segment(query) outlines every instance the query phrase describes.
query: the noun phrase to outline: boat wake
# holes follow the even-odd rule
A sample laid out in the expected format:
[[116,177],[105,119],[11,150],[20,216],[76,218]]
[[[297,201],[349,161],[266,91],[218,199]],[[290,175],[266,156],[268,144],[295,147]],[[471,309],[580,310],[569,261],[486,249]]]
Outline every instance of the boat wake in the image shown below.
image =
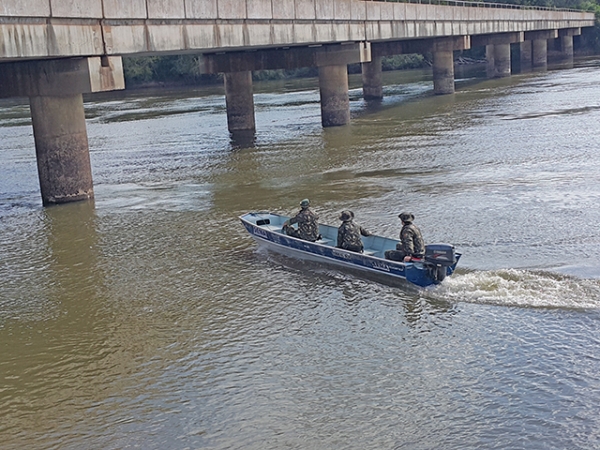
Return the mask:
[[589,309],[600,309],[600,279],[583,279],[568,275],[545,271],[514,269],[504,269],[492,271],[457,272],[451,277],[446,278],[443,284],[435,288],[435,296],[442,296],[446,301],[525,307]]

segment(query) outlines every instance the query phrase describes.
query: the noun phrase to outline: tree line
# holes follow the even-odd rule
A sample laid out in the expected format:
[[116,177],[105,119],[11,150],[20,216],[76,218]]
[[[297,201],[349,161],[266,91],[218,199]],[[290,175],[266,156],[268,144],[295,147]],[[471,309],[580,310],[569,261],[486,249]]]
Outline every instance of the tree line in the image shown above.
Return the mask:
[[[126,81],[128,87],[145,86],[155,84],[205,84],[220,83],[223,75],[217,74],[201,74],[197,55],[169,55],[169,56],[123,57],[124,73]],[[527,6],[557,8],[568,8],[594,12],[596,16],[596,26],[591,30],[586,30],[582,45],[588,53],[600,53],[600,0],[483,0],[489,3],[500,3]],[[410,54],[412,55],[396,55],[383,58],[382,63],[382,70],[397,70],[419,68],[431,65],[431,55]],[[253,80],[279,79],[317,76],[317,68],[300,68],[292,70],[270,70],[253,72]],[[460,57],[467,60],[477,61],[484,58],[484,49],[472,49],[461,53]],[[360,72],[360,65],[350,65],[349,69],[350,74]]]

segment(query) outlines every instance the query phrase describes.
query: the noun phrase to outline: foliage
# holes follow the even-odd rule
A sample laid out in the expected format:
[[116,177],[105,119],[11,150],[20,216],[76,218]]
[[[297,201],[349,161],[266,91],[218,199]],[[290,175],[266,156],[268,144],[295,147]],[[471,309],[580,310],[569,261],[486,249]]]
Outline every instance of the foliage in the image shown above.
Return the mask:
[[168,56],[130,57],[123,58],[124,74],[128,86],[144,84],[158,83],[181,84],[208,83],[220,80],[219,76],[201,74],[197,56],[189,55],[170,55]]
[[291,70],[267,70],[257,71],[253,72],[252,78],[255,81],[274,80],[291,78],[295,78],[314,77],[318,75],[318,69],[316,68],[305,67]]
[[136,84],[137,83],[150,82],[153,78],[153,64],[158,57],[123,57],[123,65],[124,75],[127,82]]
[[386,71],[389,70],[396,70],[409,69],[420,68],[425,67],[429,65],[426,59],[423,55],[419,54],[404,54],[400,55],[395,55],[382,58],[382,70]]

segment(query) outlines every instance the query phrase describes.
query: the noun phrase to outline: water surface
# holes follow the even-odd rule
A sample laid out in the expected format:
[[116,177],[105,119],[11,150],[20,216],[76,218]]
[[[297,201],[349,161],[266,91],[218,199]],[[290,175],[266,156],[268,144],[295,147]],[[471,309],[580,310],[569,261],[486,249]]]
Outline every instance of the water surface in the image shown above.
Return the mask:
[[[359,77],[351,77],[351,125],[342,128],[322,129],[316,79],[255,84],[257,134],[252,142],[232,140],[227,131],[224,97],[220,87],[94,97],[85,102],[96,202],[42,208],[29,112],[20,102],[7,103],[0,111],[0,432],[3,448],[180,449],[192,448],[295,449],[495,449],[600,448],[600,357],[600,187],[600,60],[578,60],[574,68],[518,75],[496,81],[462,75],[455,96],[433,96],[430,72],[385,72],[385,100],[375,104],[362,101]],[[463,253],[458,272],[433,290],[386,286],[330,268],[267,253],[257,248],[237,219],[249,210],[271,210],[291,215],[306,196],[324,221],[336,225],[339,211],[352,208],[362,226],[381,235],[397,236],[401,210],[413,212],[427,242],[451,242]]]

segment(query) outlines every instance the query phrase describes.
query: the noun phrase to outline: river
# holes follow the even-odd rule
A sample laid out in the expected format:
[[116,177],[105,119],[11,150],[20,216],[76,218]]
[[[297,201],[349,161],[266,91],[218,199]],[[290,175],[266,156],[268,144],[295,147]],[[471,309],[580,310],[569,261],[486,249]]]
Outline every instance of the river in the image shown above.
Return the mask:
[[[359,77],[351,76],[351,125],[326,129],[321,128],[318,87],[315,79],[255,83],[256,134],[254,141],[231,140],[227,128],[222,87],[103,95],[86,100],[86,111],[96,201],[42,208],[28,105],[9,101],[0,110],[0,436],[2,449],[550,449],[600,449],[600,66],[600,59],[577,59],[574,66],[489,81],[475,74],[458,75],[456,95],[433,96],[430,71],[385,72],[384,101],[375,104],[362,101]],[[323,222],[337,225],[340,210],[353,209],[360,224],[374,233],[397,237],[399,211],[413,212],[427,242],[451,242],[463,255],[456,273],[432,290],[387,286],[329,267],[305,263],[259,250],[237,218],[251,209],[293,214],[302,198],[309,198]]]

